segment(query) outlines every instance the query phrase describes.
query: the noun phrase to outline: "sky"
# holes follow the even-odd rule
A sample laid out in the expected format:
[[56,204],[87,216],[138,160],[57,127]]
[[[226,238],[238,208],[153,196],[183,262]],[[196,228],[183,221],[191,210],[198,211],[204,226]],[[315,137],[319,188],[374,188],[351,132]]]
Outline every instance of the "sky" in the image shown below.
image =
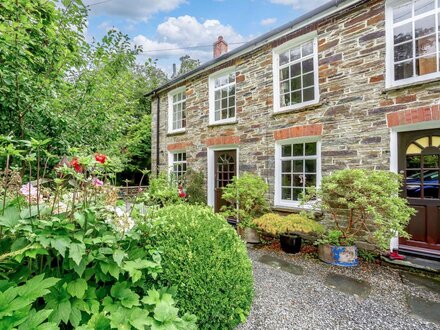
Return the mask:
[[172,74],[172,63],[180,64],[179,58],[184,55],[189,55],[193,58],[199,59],[202,63],[212,58],[212,45],[219,35],[223,35],[225,41],[229,43],[230,50],[307,12],[323,4],[329,0],[83,0],[90,8],[87,37],[99,40],[110,29],[115,28],[124,33],[128,34],[133,43],[143,47],[143,54],[137,59],[142,63],[149,57],[157,60],[157,65],[168,74]]

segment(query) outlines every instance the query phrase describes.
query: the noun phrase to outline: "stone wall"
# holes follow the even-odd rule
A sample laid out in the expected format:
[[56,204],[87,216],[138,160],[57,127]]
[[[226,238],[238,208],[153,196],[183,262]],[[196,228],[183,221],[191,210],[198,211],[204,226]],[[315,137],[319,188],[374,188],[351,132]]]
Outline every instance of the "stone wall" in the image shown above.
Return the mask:
[[[160,170],[167,169],[167,146],[180,144],[185,146],[189,166],[207,172],[207,146],[215,140],[221,145],[225,141],[239,141],[240,151],[240,172],[251,171],[265,178],[270,186],[270,200],[273,204],[274,176],[274,140],[283,129],[314,125],[322,125],[322,174],[326,175],[332,171],[345,168],[389,169],[390,133],[387,123],[387,114],[413,109],[431,108],[431,115],[438,110],[437,104],[440,93],[439,81],[404,88],[385,90],[385,25],[384,0],[371,0],[293,33],[221,66],[236,65],[236,88],[237,122],[229,125],[209,126],[208,76],[219,68],[215,68],[180,84],[186,85],[187,127],[184,134],[167,135],[167,90],[161,92],[160,97],[161,118],[160,123]],[[318,32],[319,58],[320,102],[316,105],[282,114],[273,114],[272,48],[311,30]],[[154,173],[156,162],[156,99],[153,103],[153,121],[152,162]],[[395,115],[391,115],[392,124],[396,122]]]

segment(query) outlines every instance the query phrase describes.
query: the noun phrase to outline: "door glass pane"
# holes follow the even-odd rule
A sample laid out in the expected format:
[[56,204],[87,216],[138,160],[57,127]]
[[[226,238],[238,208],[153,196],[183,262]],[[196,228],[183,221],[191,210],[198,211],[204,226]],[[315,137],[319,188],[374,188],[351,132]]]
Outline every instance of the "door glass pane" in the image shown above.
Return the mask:
[[421,196],[421,186],[417,185],[408,185],[406,191],[407,189],[407,197],[416,198],[420,198]]
[[438,168],[439,166],[439,161],[438,163],[439,157],[438,155],[426,155],[424,156],[423,157],[423,162],[424,168]]
[[409,168],[420,168],[421,166],[421,160],[420,156],[416,155],[418,156],[406,156],[406,160],[407,162],[406,167]]
[[423,190],[423,192],[424,198],[431,199],[438,199],[439,197],[439,186],[437,185],[424,185]]

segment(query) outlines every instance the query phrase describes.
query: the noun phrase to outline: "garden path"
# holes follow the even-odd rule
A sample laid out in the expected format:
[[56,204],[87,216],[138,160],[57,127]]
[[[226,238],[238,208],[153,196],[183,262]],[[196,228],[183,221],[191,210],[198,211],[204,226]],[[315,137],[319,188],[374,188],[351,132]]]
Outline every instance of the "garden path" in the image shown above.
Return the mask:
[[300,255],[288,255],[282,252],[266,249],[249,248],[249,254],[253,262],[255,282],[255,296],[252,310],[247,322],[236,329],[239,330],[253,330],[332,329],[394,329],[440,329],[440,280],[398,270],[370,263],[364,263],[355,268],[343,268],[325,264],[316,259]]

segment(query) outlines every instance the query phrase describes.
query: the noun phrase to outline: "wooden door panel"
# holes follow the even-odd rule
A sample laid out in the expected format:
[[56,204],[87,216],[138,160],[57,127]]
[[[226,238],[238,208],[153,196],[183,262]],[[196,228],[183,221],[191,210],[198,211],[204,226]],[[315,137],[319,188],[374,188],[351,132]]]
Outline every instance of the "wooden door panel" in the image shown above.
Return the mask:
[[236,167],[237,169],[236,154],[236,150],[226,150],[224,151],[216,151],[214,154],[215,162],[214,166],[215,166],[214,172],[215,200],[214,210],[217,212],[221,211],[222,206],[226,205],[228,203],[222,199],[222,192],[224,187],[231,182],[233,177],[237,174]]
[[434,255],[439,253],[435,251],[440,250],[440,194],[440,129],[399,133],[398,137],[399,153],[398,163],[399,167],[399,173],[403,174],[404,178],[404,184],[402,195],[407,198],[410,205],[416,210],[416,214],[413,216],[408,225],[407,230],[411,237],[409,240],[400,239],[400,244],[405,245],[406,249],[411,249],[412,245],[416,251],[418,247],[428,251],[432,250]]
[[426,241],[426,207],[424,206],[420,206],[412,205],[412,206],[416,211],[417,213],[413,216],[408,225],[407,230],[411,235],[411,239],[409,240],[416,241],[422,241],[422,242]]

